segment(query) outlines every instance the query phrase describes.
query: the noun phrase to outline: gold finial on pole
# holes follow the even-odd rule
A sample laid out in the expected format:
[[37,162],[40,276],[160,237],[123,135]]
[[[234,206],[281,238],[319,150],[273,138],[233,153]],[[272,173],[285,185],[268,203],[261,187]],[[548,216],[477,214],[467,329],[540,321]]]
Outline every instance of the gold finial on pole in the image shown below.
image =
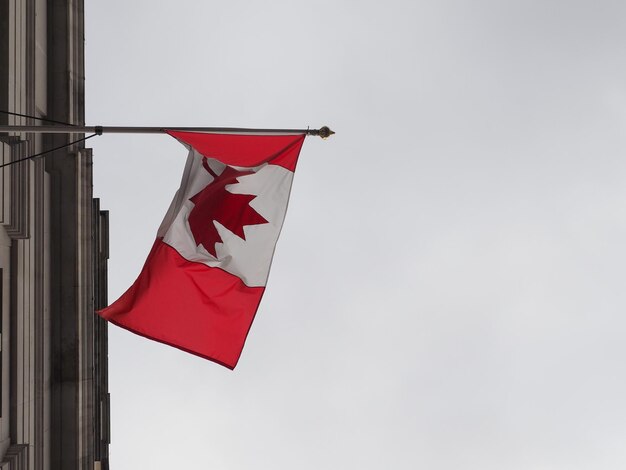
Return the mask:
[[324,126],[319,129],[319,133],[318,134],[322,139],[326,139],[330,137],[331,135],[335,134],[335,132],[331,130],[328,126]]

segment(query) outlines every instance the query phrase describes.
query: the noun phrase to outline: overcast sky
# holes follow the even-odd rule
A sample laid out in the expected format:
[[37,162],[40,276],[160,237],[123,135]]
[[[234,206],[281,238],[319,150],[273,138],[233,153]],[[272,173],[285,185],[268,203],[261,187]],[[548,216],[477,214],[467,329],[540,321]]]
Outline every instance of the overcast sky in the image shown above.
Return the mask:
[[[117,470],[213,469],[222,470],[502,470],[621,469],[626,468],[626,288],[626,4],[623,0],[425,1],[190,1],[86,1],[87,123],[109,125],[284,127],[330,126],[338,133],[327,141],[307,138],[295,177],[289,209],[263,301],[235,372],[111,326],[109,351],[112,416],[111,468]],[[170,136],[103,136],[89,141],[94,149],[94,191],[110,214],[109,296],[112,302],[135,281],[180,180],[187,151]]]

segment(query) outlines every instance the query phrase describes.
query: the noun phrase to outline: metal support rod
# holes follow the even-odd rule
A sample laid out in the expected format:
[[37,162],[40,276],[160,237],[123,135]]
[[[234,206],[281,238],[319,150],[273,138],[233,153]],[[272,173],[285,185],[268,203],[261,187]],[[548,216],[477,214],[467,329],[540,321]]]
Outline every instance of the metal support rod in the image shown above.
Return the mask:
[[144,127],[122,126],[77,126],[55,125],[34,126],[18,125],[0,125],[0,132],[56,133],[94,133],[98,134],[111,133],[123,134],[134,133],[153,134],[164,133],[168,130],[177,131],[240,134],[302,134],[322,137],[326,138],[335,133],[326,126],[319,129],[261,129],[218,127]]

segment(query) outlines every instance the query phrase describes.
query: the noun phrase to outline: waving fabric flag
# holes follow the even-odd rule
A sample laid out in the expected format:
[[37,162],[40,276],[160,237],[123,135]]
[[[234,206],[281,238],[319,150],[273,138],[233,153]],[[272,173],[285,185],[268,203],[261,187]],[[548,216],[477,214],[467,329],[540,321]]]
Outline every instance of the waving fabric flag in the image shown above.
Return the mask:
[[274,250],[284,219],[296,163],[305,135],[229,135],[167,131],[190,150],[180,187],[158,231],[156,240],[137,280],[115,303],[98,312],[102,317],[119,326],[141,335],[203,357],[233,369],[236,365],[265,288]]

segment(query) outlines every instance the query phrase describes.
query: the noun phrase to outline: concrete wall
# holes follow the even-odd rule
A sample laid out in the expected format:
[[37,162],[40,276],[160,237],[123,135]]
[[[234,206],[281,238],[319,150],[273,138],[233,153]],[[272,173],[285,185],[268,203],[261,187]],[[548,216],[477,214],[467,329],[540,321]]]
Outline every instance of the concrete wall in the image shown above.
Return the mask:
[[[1,318],[0,469],[79,469],[108,468],[108,403],[106,323],[94,315],[94,309],[106,302],[107,215],[92,198],[92,155],[89,149],[76,145],[45,157],[0,169],[0,222]],[[77,124],[84,122],[83,0],[3,0],[0,4],[0,109]],[[0,135],[0,163],[5,163],[74,140],[79,136]],[[12,124],[37,124],[29,118],[0,115],[0,122]]]

